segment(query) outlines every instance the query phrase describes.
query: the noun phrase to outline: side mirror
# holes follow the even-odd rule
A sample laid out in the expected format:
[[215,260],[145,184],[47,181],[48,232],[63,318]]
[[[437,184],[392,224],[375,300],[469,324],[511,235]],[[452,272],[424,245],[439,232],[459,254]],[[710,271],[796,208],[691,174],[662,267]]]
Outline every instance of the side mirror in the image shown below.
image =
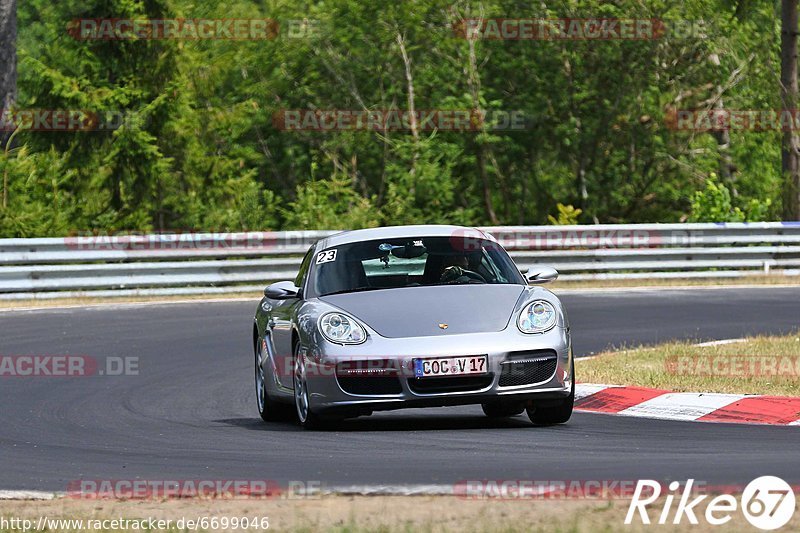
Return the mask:
[[275,300],[286,300],[296,298],[298,297],[299,289],[290,281],[282,281],[271,284],[264,289],[264,294],[267,298]]
[[558,272],[554,268],[545,266],[534,266],[529,269],[529,272],[526,278],[529,284],[536,285],[545,284],[554,281],[558,278]]

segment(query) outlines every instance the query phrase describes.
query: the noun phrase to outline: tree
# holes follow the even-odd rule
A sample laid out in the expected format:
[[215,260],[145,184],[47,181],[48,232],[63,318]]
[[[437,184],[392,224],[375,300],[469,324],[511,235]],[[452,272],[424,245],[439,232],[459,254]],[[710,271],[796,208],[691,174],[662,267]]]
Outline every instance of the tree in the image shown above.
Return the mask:
[[[15,99],[16,93],[16,0],[0,0],[0,109],[4,110],[9,108]],[[6,138],[0,137],[4,142]]]
[[[724,217],[743,215],[747,221],[780,219],[783,197],[798,200],[797,185],[784,194],[785,175],[780,167],[783,132],[774,127],[715,129],[698,122],[677,122],[678,110],[722,114],[730,110],[769,110],[797,106],[790,81],[784,94],[775,90],[781,34],[780,4],[739,0],[638,1],[558,0],[526,6],[524,18],[561,20],[589,17],[665,21],[665,33],[645,39],[468,39],[460,30],[467,19],[502,19],[520,13],[520,0],[417,0],[410,2],[259,0],[0,0],[2,7],[18,3],[16,107],[22,110],[88,110],[113,119],[93,132],[20,130],[13,138],[14,147],[0,160],[0,176],[8,176],[8,208],[0,211],[0,236],[52,236],[85,231],[217,230],[222,231],[405,223],[538,224],[562,217],[561,206],[575,206],[568,219],[583,222],[675,222],[705,215],[718,196],[706,191],[712,176],[731,193]],[[281,30],[270,39],[181,39],[103,40],[71,38],[64,21],[98,17],[132,19],[273,19]],[[398,128],[287,129],[274,119],[288,110],[400,111],[469,110],[486,110],[487,122],[463,132],[417,120]],[[796,68],[796,23],[786,25],[787,69]],[[784,155],[800,175],[800,133]],[[495,117],[512,115],[525,118],[518,126],[506,128]],[[118,115],[131,118],[115,125]]]
[[[781,62],[781,83],[782,113],[793,113],[797,111],[798,93],[798,66],[797,47],[798,25],[798,0],[782,0]],[[790,127],[783,133],[782,150],[782,170],[784,179],[783,216],[785,220],[800,220],[800,141],[796,132]]]
[[[16,96],[16,0],[0,0],[0,114],[11,108]],[[0,129],[0,151],[6,151],[11,132]],[[3,171],[3,190],[2,207],[5,208],[7,204],[7,190],[8,186],[7,173]]]

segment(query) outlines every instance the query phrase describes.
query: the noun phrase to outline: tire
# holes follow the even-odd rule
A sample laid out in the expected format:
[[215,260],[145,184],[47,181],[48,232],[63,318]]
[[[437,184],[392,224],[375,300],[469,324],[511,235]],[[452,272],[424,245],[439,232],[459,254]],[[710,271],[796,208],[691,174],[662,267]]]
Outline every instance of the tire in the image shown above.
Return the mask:
[[270,398],[266,386],[266,378],[261,363],[264,357],[265,340],[258,338],[255,348],[255,383],[257,406],[260,416],[265,422],[284,421],[291,420],[294,416],[294,411],[289,404],[281,403]]
[[521,414],[525,409],[524,404],[517,402],[513,403],[499,402],[494,402],[490,403],[486,403],[482,404],[482,409],[485,415],[490,418],[505,418],[515,416]]
[[528,417],[534,425],[553,425],[566,423],[571,417],[573,411],[575,395],[575,380],[573,375],[571,391],[570,395],[566,399],[553,401],[552,400],[534,401],[533,406],[526,409]]
[[295,344],[293,349],[295,365],[294,366],[293,379],[296,417],[298,421],[303,428],[309,430],[317,430],[328,429],[331,424],[331,420],[326,419],[313,412],[310,406],[307,385],[305,367],[305,357],[299,353],[299,344]]

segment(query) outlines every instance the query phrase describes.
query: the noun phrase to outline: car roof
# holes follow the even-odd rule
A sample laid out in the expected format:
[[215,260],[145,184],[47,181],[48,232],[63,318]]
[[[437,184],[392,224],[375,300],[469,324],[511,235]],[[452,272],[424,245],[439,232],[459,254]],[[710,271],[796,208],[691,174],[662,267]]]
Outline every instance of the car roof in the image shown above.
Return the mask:
[[316,250],[321,250],[350,243],[384,239],[423,237],[441,237],[468,236],[489,239],[493,238],[481,230],[469,227],[450,225],[405,225],[403,226],[391,226],[356,230],[346,231],[334,234],[320,240],[317,244]]

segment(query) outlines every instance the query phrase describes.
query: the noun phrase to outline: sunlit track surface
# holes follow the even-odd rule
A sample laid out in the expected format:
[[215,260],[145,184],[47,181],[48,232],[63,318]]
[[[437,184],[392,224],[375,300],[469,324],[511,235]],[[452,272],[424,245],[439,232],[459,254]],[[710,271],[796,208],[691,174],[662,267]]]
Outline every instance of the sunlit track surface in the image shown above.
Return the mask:
[[[475,479],[685,479],[689,477],[715,483],[745,483],[757,476],[771,474],[799,483],[798,428],[672,422],[577,413],[565,427],[533,428],[524,416],[498,422],[485,418],[478,407],[397,411],[344,422],[339,431],[311,433],[290,424],[264,424],[257,416],[252,381],[251,319],[255,304],[242,302],[96,308],[5,313],[0,316],[0,355],[68,354],[98,357],[139,356],[139,376],[0,378],[0,489],[65,490],[68,481],[82,479],[255,479],[321,481],[323,485],[394,484],[446,484]],[[757,289],[628,292],[562,296],[572,321],[576,353],[586,355],[608,346],[682,338],[705,340],[790,331],[799,327],[800,289]]]

